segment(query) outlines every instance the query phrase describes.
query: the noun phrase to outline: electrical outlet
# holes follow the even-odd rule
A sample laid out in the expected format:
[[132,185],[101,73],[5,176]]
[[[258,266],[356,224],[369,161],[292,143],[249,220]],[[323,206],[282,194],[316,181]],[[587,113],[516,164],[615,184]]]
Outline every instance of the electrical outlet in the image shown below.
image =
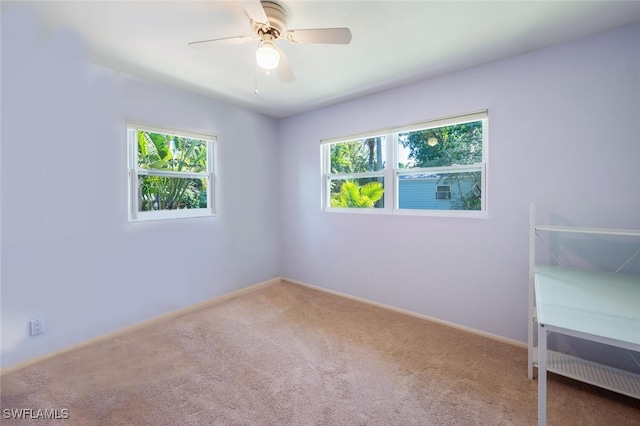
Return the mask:
[[30,327],[31,335],[33,336],[44,333],[45,331],[45,326],[44,319],[35,319],[30,321]]

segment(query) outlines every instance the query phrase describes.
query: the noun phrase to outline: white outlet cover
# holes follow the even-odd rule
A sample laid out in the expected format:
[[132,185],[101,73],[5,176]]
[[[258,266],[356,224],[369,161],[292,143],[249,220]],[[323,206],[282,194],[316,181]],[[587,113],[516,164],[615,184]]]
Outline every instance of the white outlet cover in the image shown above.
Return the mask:
[[30,321],[30,328],[31,334],[32,336],[44,333],[45,331],[45,326],[44,319],[35,319]]

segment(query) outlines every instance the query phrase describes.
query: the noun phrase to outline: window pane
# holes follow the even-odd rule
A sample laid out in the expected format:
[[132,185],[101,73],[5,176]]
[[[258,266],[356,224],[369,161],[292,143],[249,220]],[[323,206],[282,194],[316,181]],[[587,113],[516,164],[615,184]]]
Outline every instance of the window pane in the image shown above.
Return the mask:
[[148,132],[137,130],[138,156],[138,167],[145,169],[152,169],[191,172],[205,172],[207,169],[207,142],[203,140],[193,139],[165,134]]
[[462,172],[429,174],[407,174],[398,176],[398,208],[403,209],[453,210],[481,210],[481,171],[466,171]]
[[384,178],[380,177],[372,177],[370,178],[348,179],[336,179],[330,181],[330,204],[332,208],[384,208]]
[[482,162],[483,122],[479,121],[446,126],[415,131],[399,133],[399,160],[398,168],[419,168],[458,165],[467,165]]
[[139,211],[148,211],[167,210],[184,209],[207,208],[207,184],[208,179],[202,178],[183,178],[159,176],[152,176],[138,175],[139,188],[138,186]]
[[355,173],[381,170],[385,167],[386,161],[386,137],[380,136],[332,144],[330,146],[330,173]]

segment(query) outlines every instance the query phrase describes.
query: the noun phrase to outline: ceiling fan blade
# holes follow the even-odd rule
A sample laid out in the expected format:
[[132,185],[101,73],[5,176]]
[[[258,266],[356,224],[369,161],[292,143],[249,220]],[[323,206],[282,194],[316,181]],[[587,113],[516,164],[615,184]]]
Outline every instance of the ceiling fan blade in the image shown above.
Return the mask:
[[258,23],[264,25],[268,25],[269,21],[260,0],[240,0],[249,18]]
[[281,82],[286,83],[295,81],[295,77],[286,57],[283,51],[278,47],[276,49],[280,55],[280,60],[279,65],[276,70],[278,76]]
[[189,46],[196,49],[203,49],[216,46],[226,46],[231,45],[246,44],[258,38],[257,37],[245,36],[234,36],[236,37],[231,37],[215,39],[198,41],[188,43]]
[[303,44],[349,44],[352,38],[351,31],[347,28],[322,28],[320,29],[306,29],[290,30],[286,32],[285,37],[289,42]]

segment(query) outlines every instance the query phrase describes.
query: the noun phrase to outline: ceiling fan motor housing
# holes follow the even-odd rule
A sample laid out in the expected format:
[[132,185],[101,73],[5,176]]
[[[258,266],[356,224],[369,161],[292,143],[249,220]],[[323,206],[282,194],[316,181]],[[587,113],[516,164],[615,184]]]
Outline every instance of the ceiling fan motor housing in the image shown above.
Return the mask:
[[274,38],[278,38],[286,32],[286,13],[283,7],[274,2],[268,1],[262,1],[261,3],[269,23],[268,25],[261,25],[252,20],[252,24],[254,29],[258,35],[269,34]]
[[287,14],[285,8],[276,2],[268,0],[242,0],[243,5],[251,26],[256,36],[243,35],[191,42],[189,45],[195,48],[202,48],[219,45],[219,46],[245,44],[259,39],[260,43],[256,53],[256,62],[258,66],[266,70],[277,70],[278,77],[282,82],[287,83],[295,81],[295,77],[289,65],[284,52],[274,43],[279,39],[283,38],[294,44],[349,44],[352,37],[349,28],[318,28],[287,30]]

